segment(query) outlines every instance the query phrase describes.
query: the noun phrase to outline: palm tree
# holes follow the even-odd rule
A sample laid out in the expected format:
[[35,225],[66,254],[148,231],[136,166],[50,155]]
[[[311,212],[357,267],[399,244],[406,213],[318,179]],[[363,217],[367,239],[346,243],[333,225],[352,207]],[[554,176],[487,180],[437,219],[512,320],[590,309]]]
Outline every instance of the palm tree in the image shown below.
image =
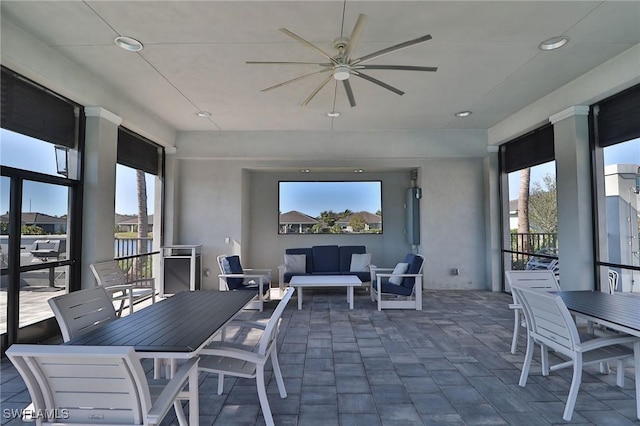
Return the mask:
[[[148,223],[147,198],[145,172],[141,170],[136,170],[138,202],[138,217],[137,236],[139,241],[137,254],[140,255],[147,253],[147,242],[149,225]],[[136,258],[134,262],[134,269],[138,277],[144,276],[143,272],[145,269],[147,258],[146,256]]]
[[529,214],[529,200],[530,178],[530,168],[525,168],[520,171],[520,181],[518,202],[518,206],[517,210],[518,214],[518,232],[521,236],[518,240],[518,251],[523,252],[530,252],[530,247],[528,235],[530,231]]

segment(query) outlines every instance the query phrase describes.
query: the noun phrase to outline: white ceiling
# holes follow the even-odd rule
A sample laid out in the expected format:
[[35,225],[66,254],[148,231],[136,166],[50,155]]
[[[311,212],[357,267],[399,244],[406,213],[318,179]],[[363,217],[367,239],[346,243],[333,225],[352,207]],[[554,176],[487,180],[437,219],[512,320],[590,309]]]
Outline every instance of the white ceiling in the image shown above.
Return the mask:
[[[137,101],[177,130],[305,130],[486,129],[579,76],[640,42],[640,1],[370,1],[253,1],[1,1],[1,14],[9,20],[110,85],[116,91]],[[263,93],[261,89],[318,69],[313,66],[289,65],[249,65],[246,61],[301,61],[326,62],[325,58],[277,30],[283,26],[334,55],[333,39],[343,34],[348,37],[360,12],[370,17],[353,57],[358,57],[429,33],[433,39],[369,62],[375,64],[438,66],[438,72],[387,71],[373,70],[367,73],[406,92],[402,97],[359,78],[350,78],[358,106],[350,108],[341,84],[331,81],[305,108],[300,104],[324,78],[321,74]],[[112,40],[119,35],[135,37],[144,43],[144,49],[136,54],[116,47]],[[538,50],[539,42],[559,34],[570,37],[569,45],[550,53]],[[455,118],[454,112],[472,109],[473,115],[465,119]],[[343,114],[335,120],[324,114],[335,108]],[[210,120],[195,116],[200,109],[212,112]]]

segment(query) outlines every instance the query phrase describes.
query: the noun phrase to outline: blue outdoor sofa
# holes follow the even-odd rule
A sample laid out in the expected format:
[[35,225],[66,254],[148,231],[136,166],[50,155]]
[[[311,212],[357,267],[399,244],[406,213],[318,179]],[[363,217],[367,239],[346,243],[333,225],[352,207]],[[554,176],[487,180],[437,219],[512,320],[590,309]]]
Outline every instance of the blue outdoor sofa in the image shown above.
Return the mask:
[[[361,245],[348,246],[328,245],[319,245],[308,248],[289,248],[285,250],[285,264],[279,265],[279,285],[282,287],[289,283],[292,277],[298,275],[357,275],[363,283],[368,287],[371,279],[368,265],[357,270],[352,270],[352,255],[366,255],[366,247]],[[305,255],[304,269],[300,268],[293,270],[286,267],[287,255]]]

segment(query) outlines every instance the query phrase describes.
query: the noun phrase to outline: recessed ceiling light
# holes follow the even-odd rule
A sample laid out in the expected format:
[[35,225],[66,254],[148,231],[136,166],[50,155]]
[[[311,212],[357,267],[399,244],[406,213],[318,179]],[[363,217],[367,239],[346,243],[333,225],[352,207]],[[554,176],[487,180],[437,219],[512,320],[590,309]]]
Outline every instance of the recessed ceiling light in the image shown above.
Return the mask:
[[341,113],[338,111],[329,111],[331,112],[327,112],[326,115],[331,118],[336,118],[341,116]]
[[462,111],[455,113],[455,116],[458,117],[467,117],[471,115],[473,113],[470,111]]
[[558,37],[553,37],[546,40],[539,44],[539,49],[544,51],[548,51],[557,49],[563,46],[569,42],[569,38],[565,36],[556,36]]
[[354,173],[362,173],[365,171],[362,169],[356,169],[355,168]]
[[212,114],[210,112],[206,111],[200,111],[196,113],[197,116],[203,118],[211,118]]
[[143,49],[143,44],[139,41],[133,38],[124,36],[114,38],[114,43],[119,47],[126,50],[135,52]]
[[308,169],[301,169],[300,172],[303,173],[308,173],[311,171]]

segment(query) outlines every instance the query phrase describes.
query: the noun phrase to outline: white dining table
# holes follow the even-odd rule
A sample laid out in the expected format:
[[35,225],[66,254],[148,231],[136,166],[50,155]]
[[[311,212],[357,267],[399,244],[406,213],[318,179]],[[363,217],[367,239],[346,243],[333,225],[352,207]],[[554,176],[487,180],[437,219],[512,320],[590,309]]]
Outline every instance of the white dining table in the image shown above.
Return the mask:
[[639,340],[634,343],[634,358],[636,409],[636,416],[640,420],[640,297],[634,294],[624,293],[617,293],[611,294],[598,291],[562,291],[555,293],[560,296],[571,313],[588,321],[602,325],[610,329],[639,337]]

